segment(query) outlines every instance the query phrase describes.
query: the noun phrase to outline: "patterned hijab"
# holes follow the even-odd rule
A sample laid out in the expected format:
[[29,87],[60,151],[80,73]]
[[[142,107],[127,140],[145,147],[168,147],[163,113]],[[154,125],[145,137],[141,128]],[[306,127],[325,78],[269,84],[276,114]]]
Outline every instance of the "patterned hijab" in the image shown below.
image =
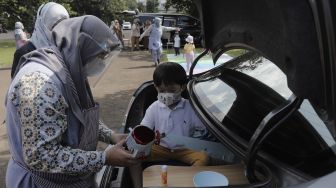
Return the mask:
[[[101,55],[104,56],[111,53],[111,49],[113,49],[119,44],[118,41],[112,33],[108,26],[101,20],[94,16],[89,15],[80,17],[70,18],[65,20],[56,25],[52,31],[52,35],[56,46],[61,53],[72,78],[76,88],[79,93],[86,91],[85,93],[92,98],[91,91],[86,77],[83,72],[84,65],[94,58]],[[87,96],[80,96],[81,104],[83,101],[82,107],[91,107],[95,104],[90,103],[86,104],[85,103]]]
[[50,3],[43,4],[40,6],[37,12],[37,16],[35,24],[34,31],[30,40],[37,49],[40,48],[49,46],[52,44],[51,37],[51,31],[56,24],[65,19],[69,18],[69,15],[66,9],[61,5],[53,2],[48,2]]

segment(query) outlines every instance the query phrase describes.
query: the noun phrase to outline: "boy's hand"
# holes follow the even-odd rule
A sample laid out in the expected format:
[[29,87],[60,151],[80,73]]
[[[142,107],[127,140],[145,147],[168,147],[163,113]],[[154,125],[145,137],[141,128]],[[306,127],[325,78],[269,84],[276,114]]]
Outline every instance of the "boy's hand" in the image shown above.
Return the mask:
[[123,139],[115,145],[111,147],[106,150],[106,162],[104,162],[108,165],[119,166],[131,166],[136,164],[140,162],[135,158],[133,156],[130,152],[124,149],[123,144],[125,144],[125,140]]
[[161,134],[157,129],[155,132],[156,136],[155,134],[155,142],[153,142],[157,145],[161,144],[160,143],[160,140],[166,136],[165,133],[163,133]]

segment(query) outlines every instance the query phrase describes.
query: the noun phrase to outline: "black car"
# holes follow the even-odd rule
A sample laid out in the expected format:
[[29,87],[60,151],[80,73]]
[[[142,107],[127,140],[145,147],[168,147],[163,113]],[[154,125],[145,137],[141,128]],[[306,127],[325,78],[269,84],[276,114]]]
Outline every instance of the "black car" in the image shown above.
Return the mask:
[[[231,157],[225,159],[233,165],[242,165],[244,173],[248,183],[236,184],[230,184],[230,177],[228,187],[309,187],[324,188],[335,187],[336,183],[336,100],[335,73],[336,61],[335,55],[336,47],[336,6],[335,2],[328,0],[320,1],[298,0],[294,1],[284,0],[228,0],[224,1],[218,0],[207,1],[203,0],[195,0],[201,16],[202,33],[206,50],[195,60],[189,74],[188,92],[184,93],[184,97],[189,98],[195,110],[210,132],[223,147],[218,147],[217,152]],[[125,132],[131,127],[140,123],[147,107],[155,100],[157,95],[152,81],[143,84],[135,93],[130,103],[125,121]],[[126,169],[122,168],[107,167],[102,173],[101,187],[112,187],[116,185],[122,187],[131,187],[131,183]],[[202,63],[202,56],[211,51],[213,62],[219,66],[193,76],[193,69]],[[222,57],[228,55],[232,57],[224,61]]]

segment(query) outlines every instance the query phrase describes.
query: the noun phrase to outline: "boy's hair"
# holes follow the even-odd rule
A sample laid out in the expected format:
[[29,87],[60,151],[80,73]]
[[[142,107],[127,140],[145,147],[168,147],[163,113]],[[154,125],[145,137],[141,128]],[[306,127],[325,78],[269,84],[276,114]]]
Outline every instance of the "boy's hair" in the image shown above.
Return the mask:
[[153,74],[153,79],[154,83],[156,86],[160,86],[162,83],[166,85],[175,84],[183,85],[187,83],[187,77],[186,73],[184,69],[180,64],[172,62],[164,62],[166,63],[162,63],[157,66]]

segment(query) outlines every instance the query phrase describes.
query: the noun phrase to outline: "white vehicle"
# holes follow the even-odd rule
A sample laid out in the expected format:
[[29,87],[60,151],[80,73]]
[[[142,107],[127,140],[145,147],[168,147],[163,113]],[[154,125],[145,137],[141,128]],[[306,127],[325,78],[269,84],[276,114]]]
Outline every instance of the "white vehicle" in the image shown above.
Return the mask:
[[122,29],[125,30],[131,30],[131,23],[129,22],[124,22],[122,25]]

